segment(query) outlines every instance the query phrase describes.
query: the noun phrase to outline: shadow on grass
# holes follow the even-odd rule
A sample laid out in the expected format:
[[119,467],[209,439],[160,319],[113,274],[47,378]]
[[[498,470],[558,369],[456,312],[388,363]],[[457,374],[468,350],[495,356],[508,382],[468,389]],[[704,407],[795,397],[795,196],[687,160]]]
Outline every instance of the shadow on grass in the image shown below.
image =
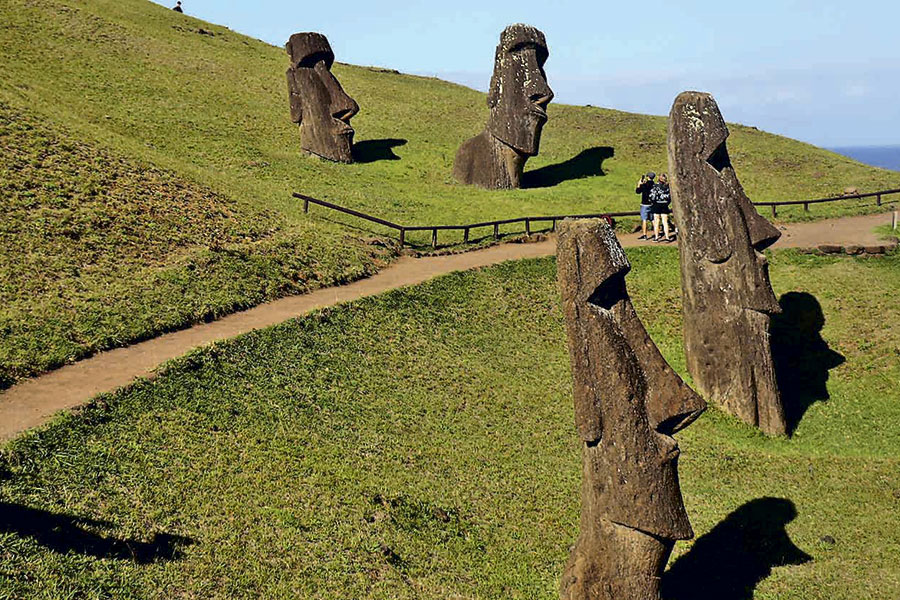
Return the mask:
[[792,434],[808,409],[814,402],[829,400],[827,382],[830,370],[845,362],[845,357],[831,349],[821,335],[825,320],[821,306],[813,295],[803,292],[787,292],[778,300],[783,312],[773,316],[771,323],[771,343],[776,376],[782,398],[789,435]]
[[805,564],[813,558],[794,545],[785,531],[785,526],[797,516],[795,505],[788,499],[765,497],[747,502],[729,515],[709,532],[697,539],[689,552],[677,559],[663,576],[662,587],[664,600],[751,600],[756,586],[771,574],[772,568],[776,566]]
[[352,152],[354,160],[359,163],[370,163],[382,160],[400,160],[400,157],[395,154],[392,149],[395,147],[406,145],[407,139],[377,139],[375,140],[367,140],[355,143],[352,148]]
[[72,552],[87,556],[128,560],[143,564],[164,560],[175,560],[183,556],[180,547],[192,544],[192,538],[168,534],[154,534],[150,542],[127,539],[123,540],[105,537],[88,531],[85,527],[109,527],[111,523],[51,512],[10,503],[0,502],[0,532],[31,538],[52,551],[64,554]]
[[543,167],[522,174],[522,188],[540,188],[551,187],[568,180],[605,175],[602,166],[603,161],[614,156],[614,148],[605,146],[591,148],[584,150],[577,155],[563,162]]

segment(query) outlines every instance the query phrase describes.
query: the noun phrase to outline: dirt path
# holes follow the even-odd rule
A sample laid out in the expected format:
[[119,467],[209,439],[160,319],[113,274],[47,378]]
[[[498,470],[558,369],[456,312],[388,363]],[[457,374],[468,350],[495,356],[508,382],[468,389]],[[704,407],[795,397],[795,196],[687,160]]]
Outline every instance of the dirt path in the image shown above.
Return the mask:
[[[423,282],[438,275],[495,264],[503,261],[539,257],[555,253],[555,240],[551,238],[532,243],[508,243],[466,253],[422,258],[402,257],[389,267],[369,278],[346,285],[322,289],[305,295],[287,297],[227,316],[217,321],[174,332],[127,347],[104,352],[16,385],[0,395],[0,442],[14,438],[19,433],[47,422],[58,411],[82,405],[98,394],[111,391],[128,384],[138,377],[152,376],[152,371],[163,362],[182,355],[191,349],[285,321],[316,309]],[[878,240],[871,228],[890,222],[890,216],[883,214],[843,218],[784,226],[784,236],[775,247],[809,247],[821,244],[876,244]],[[638,233],[620,236],[623,246],[649,245],[654,243],[637,239]]]

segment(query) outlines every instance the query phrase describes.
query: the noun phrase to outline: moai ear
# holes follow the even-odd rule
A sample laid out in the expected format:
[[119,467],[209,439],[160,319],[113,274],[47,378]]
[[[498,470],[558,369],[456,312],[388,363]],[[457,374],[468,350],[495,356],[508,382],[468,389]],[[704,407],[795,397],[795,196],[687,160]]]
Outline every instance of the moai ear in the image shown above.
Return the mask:
[[295,72],[293,68],[289,68],[286,73],[289,93],[291,121],[298,124],[302,121],[302,105],[301,100],[294,76]]
[[718,264],[725,262],[733,254],[733,240],[729,234],[726,216],[723,212],[710,212],[704,218],[695,220],[699,230],[693,233],[699,241],[696,247],[702,257],[710,262]]

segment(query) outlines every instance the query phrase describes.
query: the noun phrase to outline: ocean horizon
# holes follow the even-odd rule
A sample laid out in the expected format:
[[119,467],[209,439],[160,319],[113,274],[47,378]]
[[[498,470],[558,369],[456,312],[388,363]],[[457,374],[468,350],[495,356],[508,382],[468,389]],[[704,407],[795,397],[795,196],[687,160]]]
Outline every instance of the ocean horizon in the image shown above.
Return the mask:
[[892,145],[888,146],[860,146],[832,147],[827,149],[866,164],[891,170],[900,171],[900,145]]

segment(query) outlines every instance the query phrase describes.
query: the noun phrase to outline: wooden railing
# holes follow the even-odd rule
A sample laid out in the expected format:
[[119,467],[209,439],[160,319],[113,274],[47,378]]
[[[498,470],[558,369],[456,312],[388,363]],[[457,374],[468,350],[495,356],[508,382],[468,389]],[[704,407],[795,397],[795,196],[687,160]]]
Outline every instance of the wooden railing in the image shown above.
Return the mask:
[[470,239],[470,233],[472,229],[492,227],[494,240],[500,238],[500,226],[517,223],[524,223],[526,236],[532,234],[532,223],[545,222],[551,222],[550,231],[555,231],[556,222],[568,218],[603,218],[612,224],[614,217],[639,216],[639,212],[624,212],[525,217],[488,221],[461,225],[416,226],[404,226],[370,215],[298,193],[293,193],[294,197],[304,201],[303,211],[308,213],[310,204],[316,204],[346,214],[360,218],[398,231],[401,246],[406,244],[406,232],[425,231],[432,231],[431,242],[432,247],[437,247],[438,239],[438,231],[463,231],[463,243],[468,243]]
[[874,192],[859,194],[852,194],[835,197],[808,200],[790,201],[766,202],[753,202],[755,206],[771,206],[772,217],[777,217],[777,206],[803,205],[804,210],[808,212],[810,204],[825,203],[839,201],[876,197],[876,205],[881,206],[883,196],[900,193],[900,189],[891,189]]
[[[438,244],[438,231],[463,231],[463,243],[470,242],[470,233],[472,229],[492,227],[494,240],[500,238],[500,226],[524,222],[524,233],[531,236],[533,223],[550,222],[549,231],[555,231],[557,221],[569,218],[606,218],[611,224],[614,217],[631,217],[640,215],[639,211],[543,216],[534,216],[488,221],[461,225],[411,226],[400,225],[368,214],[298,193],[293,193],[293,197],[304,201],[303,210],[308,213],[310,204],[314,204],[369,221],[398,231],[401,247],[407,243],[406,232],[431,231],[431,245],[436,248]],[[877,206],[882,206],[882,197],[900,193],[900,188],[867,193],[809,200],[764,202],[754,202],[754,206],[770,206],[773,218],[777,216],[777,206],[803,205],[805,211],[809,211],[809,204],[815,204],[875,197]]]

